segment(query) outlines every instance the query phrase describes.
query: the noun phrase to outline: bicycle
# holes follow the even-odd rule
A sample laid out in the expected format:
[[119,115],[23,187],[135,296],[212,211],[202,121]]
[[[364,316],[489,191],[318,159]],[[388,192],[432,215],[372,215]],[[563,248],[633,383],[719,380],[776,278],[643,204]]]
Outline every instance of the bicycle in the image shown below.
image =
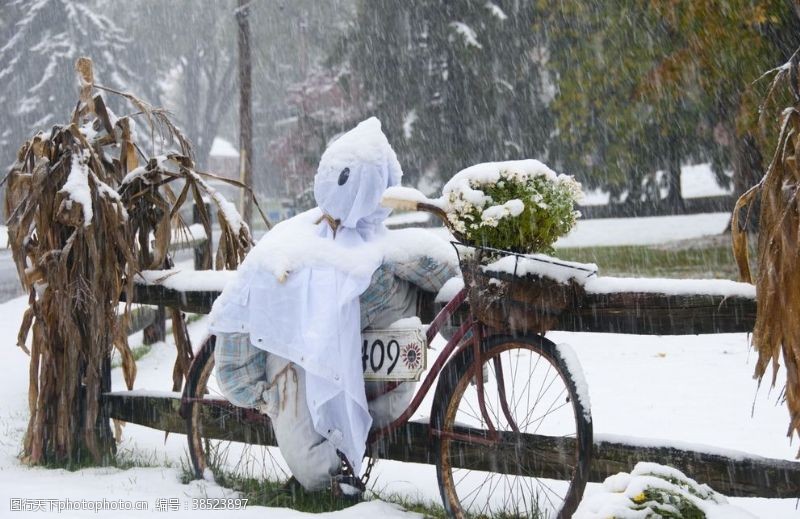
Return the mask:
[[[578,366],[567,347],[554,344],[541,333],[531,333],[529,323],[518,322],[535,313],[539,323],[544,313],[530,307],[512,308],[503,301],[493,309],[508,318],[513,313],[513,323],[481,318],[469,301],[481,298],[481,292],[468,284],[439,311],[424,333],[427,346],[451,319],[460,318],[460,324],[429,369],[406,410],[389,425],[371,432],[367,454],[374,462],[379,441],[384,441],[412,417],[437,380],[427,433],[433,447],[438,482],[444,509],[450,517],[491,516],[570,518],[581,499],[588,478],[592,452],[592,421],[587,399],[581,395],[585,385]],[[259,453],[249,452],[248,446],[270,444],[269,419],[255,410],[238,408],[214,394],[213,374],[215,341],[213,335],[201,346],[188,373],[182,399],[182,415],[186,417],[191,462],[196,477],[209,477],[210,455],[235,452],[233,469],[248,475],[274,455],[267,447]],[[514,275],[520,261],[542,261],[523,255],[474,247],[477,252],[514,256]],[[205,438],[225,438],[225,421],[234,419],[244,426],[222,441]],[[462,270],[468,280],[487,273],[466,266],[462,256]],[[216,430],[203,430],[210,421]],[[387,352],[381,348],[381,365]],[[274,472],[261,477],[278,476]],[[366,467],[368,477],[372,462]]]

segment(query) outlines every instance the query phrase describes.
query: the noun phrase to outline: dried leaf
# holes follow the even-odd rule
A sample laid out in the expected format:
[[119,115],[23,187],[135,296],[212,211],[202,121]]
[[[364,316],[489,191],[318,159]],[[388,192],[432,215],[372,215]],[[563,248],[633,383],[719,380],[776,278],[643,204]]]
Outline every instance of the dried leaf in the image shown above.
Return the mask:
[[734,209],[732,232],[734,254],[743,280],[751,282],[752,276],[749,266],[747,236],[739,222],[740,210],[751,207],[756,196],[760,196],[759,232],[757,246],[757,271],[755,277],[757,300],[757,316],[751,341],[758,353],[755,376],[760,381],[771,365],[772,385],[776,384],[781,358],[786,366],[787,380],[784,394],[791,417],[787,436],[800,435],[800,346],[800,268],[798,257],[800,250],[800,99],[795,84],[800,64],[795,54],[788,67],[778,68],[763,105],[767,106],[780,85],[787,82],[796,104],[782,111],[780,122],[780,132],[773,159],[765,175],[758,184],[741,196]]
[[[168,249],[174,230],[186,227],[177,210],[187,200],[190,189],[197,202],[207,195],[218,208],[228,204],[193,169],[191,145],[163,112],[132,95],[97,86],[88,59],[77,63],[82,79],[80,102],[68,125],[54,126],[49,133],[37,133],[19,149],[17,160],[6,177],[6,208],[9,242],[22,284],[31,296],[17,338],[22,347],[32,331],[28,395],[30,416],[24,444],[23,459],[30,463],[72,463],[86,449],[97,462],[112,452],[114,439],[108,419],[103,416],[100,401],[102,392],[108,390],[111,350],[119,350],[126,384],[132,390],[136,375],[136,364],[127,342],[127,324],[131,307],[128,299],[121,319],[116,315],[122,291],[132,294],[134,274],[142,269],[172,265]],[[146,168],[138,168],[141,146],[134,139],[128,115],[112,121],[102,95],[91,96],[94,88],[124,96],[144,116],[151,135],[163,133],[180,144],[181,154],[146,159]],[[235,268],[253,244],[247,225],[234,228],[223,217],[221,241],[225,268]],[[173,309],[175,342],[178,351],[173,386],[180,389],[193,355],[183,316]],[[73,156],[85,158],[88,198],[63,189],[72,172]],[[207,236],[211,236],[211,217],[203,204],[198,208]],[[92,222],[86,222],[82,203],[92,203]],[[170,184],[174,181],[185,181],[177,198]],[[87,137],[80,128],[91,126],[97,134]],[[124,175],[138,169],[140,173],[122,183]]]

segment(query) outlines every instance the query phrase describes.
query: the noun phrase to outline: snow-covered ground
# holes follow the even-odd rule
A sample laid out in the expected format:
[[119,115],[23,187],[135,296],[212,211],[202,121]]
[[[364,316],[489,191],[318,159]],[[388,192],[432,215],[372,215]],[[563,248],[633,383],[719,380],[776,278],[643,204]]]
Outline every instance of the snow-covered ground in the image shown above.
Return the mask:
[[[778,391],[757,390],[751,378],[754,361],[744,334],[659,337],[601,334],[558,333],[551,333],[551,340],[571,343],[581,360],[590,390],[596,435],[623,436],[710,445],[772,457],[792,459],[796,451],[783,436],[789,419],[784,408],[775,404]],[[195,515],[196,511],[183,509],[192,505],[192,498],[230,496],[226,490],[208,481],[180,484],[181,460],[185,458],[185,436],[172,434],[165,440],[162,432],[128,424],[120,450],[127,458],[164,466],[127,469],[87,469],[76,472],[26,468],[17,459],[26,422],[27,357],[13,345],[13,334],[8,332],[0,347],[4,375],[0,380],[0,390],[5,397],[0,412],[0,500],[8,507],[12,498],[43,499],[142,500],[154,511],[158,499],[179,498],[181,510],[169,516]],[[426,466],[383,461],[377,464],[372,478],[379,493],[401,493],[415,499],[437,501],[438,495],[434,469]],[[137,388],[159,390],[168,389],[174,352],[170,345],[160,344],[140,362]],[[732,499],[733,503],[764,518],[797,518],[796,500]],[[336,517],[363,517],[374,513],[382,517],[404,517],[410,515],[382,502],[372,502],[330,515]],[[26,301],[22,297],[0,306],[4,330],[14,331]],[[206,324],[204,320],[191,325],[195,344],[202,337]],[[301,513],[283,509],[270,511],[270,517],[301,517]],[[237,516],[262,516],[266,511],[252,506]],[[115,511],[102,514],[111,517],[137,517],[140,513]],[[122,389],[121,373],[115,372],[115,388]],[[65,517],[85,517],[84,513],[61,513]],[[589,485],[588,493],[599,491],[599,485]]]
[[[709,163],[692,165],[684,165],[681,169],[681,193],[683,198],[695,198],[730,195],[732,191],[719,185]],[[601,190],[591,190],[586,192],[581,204],[586,205],[606,205],[609,201],[609,193]],[[656,176],[657,182],[662,183],[663,171],[657,171]],[[667,192],[666,188],[661,188],[661,196],[666,198]]]
[[588,219],[579,221],[571,233],[556,242],[556,248],[631,245],[646,245],[662,243],[670,241],[697,238],[702,236],[719,234],[724,231],[730,219],[730,213],[702,213],[704,214],[661,216],[632,218]]
[[[790,445],[785,435],[789,413],[778,403],[779,390],[757,389],[752,377],[755,359],[745,334],[661,337],[553,332],[550,339],[571,344],[583,366],[590,393],[596,435],[632,436],[645,439],[706,445],[777,458],[794,459],[798,445]],[[111,511],[95,514],[100,517],[142,517],[154,512],[159,499],[173,499],[162,504],[178,504],[178,511],[168,513],[168,517],[216,516],[293,518],[309,515],[290,510],[253,507],[236,513],[192,510],[193,498],[230,496],[230,492],[208,481],[181,484],[181,462],[186,459],[185,436],[174,434],[165,439],[162,432],[131,425],[126,426],[119,450],[126,459],[138,459],[148,466],[125,470],[101,468],[70,472],[24,467],[17,459],[27,421],[27,356],[13,344],[26,300],[22,297],[0,305],[0,324],[6,332],[0,336],[0,363],[3,367],[0,388],[0,510],[10,510],[12,498],[23,498],[49,509],[57,499],[118,500],[142,500],[150,512]],[[381,494],[400,493],[412,499],[439,501],[434,467],[383,461],[376,465],[372,479],[376,491]],[[164,391],[170,388],[174,347],[161,343],[140,361],[136,388]],[[799,517],[796,500],[736,499],[730,502],[765,519]],[[323,515],[337,518],[374,517],[419,517],[376,499],[339,512]],[[605,220],[607,226],[596,228],[585,240],[635,232],[619,229],[622,223]],[[205,318],[190,325],[193,344],[199,344],[206,330]],[[674,221],[663,220],[645,231],[673,237],[664,227],[675,227]],[[700,228],[699,215],[683,223],[680,227]],[[91,513],[76,511],[58,514],[62,517],[89,517]],[[115,389],[124,389],[121,375],[117,369],[113,374]],[[600,492],[599,485],[590,484],[588,494]],[[430,396],[419,414],[428,414]],[[25,513],[15,512],[8,517],[24,517]],[[635,221],[624,224],[637,228]]]

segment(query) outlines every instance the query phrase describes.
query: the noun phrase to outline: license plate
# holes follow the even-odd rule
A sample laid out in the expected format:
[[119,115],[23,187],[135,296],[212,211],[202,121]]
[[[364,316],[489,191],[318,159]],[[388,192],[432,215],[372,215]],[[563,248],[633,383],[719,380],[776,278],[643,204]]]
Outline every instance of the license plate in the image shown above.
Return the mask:
[[427,346],[424,334],[421,329],[398,329],[368,330],[362,331],[362,364],[365,380],[372,381],[418,381],[427,364],[426,352]]

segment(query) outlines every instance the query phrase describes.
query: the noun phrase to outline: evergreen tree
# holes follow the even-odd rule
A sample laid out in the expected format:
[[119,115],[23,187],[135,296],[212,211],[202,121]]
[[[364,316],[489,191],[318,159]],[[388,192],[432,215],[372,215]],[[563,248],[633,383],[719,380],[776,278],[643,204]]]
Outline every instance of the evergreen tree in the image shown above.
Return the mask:
[[[753,82],[765,71],[785,61],[798,42],[797,19],[788,3],[775,0],[689,0],[676,2],[592,3],[565,0],[558,10],[548,10],[536,26],[538,32],[546,36],[550,70],[558,77],[558,94],[554,102],[558,131],[552,145],[567,169],[575,172],[592,186],[602,186],[618,196],[627,193],[629,200],[639,201],[647,178],[657,169],[668,171],[671,205],[680,204],[678,181],[681,163],[691,160],[710,160],[723,184],[728,181],[722,169],[733,167],[737,193],[761,177],[761,158],[755,143],[759,93],[753,89]],[[661,198],[656,188],[650,197]]]
[[551,124],[546,111],[548,84],[541,74],[540,47],[531,28],[536,13],[532,1],[507,2],[420,0],[405,2],[380,0],[359,2],[355,25],[335,58],[349,65],[351,87],[359,92],[363,117],[375,114],[383,121],[386,133],[398,153],[409,184],[421,184],[424,189],[433,191],[457,171],[476,162],[543,156]]
[[0,105],[6,107],[0,138],[0,163],[9,164],[14,161],[14,155],[26,136],[57,122],[56,117],[74,102],[78,84],[68,80],[75,77],[75,60],[81,56],[93,57],[98,83],[115,88],[126,88],[133,75],[120,56],[130,41],[120,27],[109,17],[99,14],[87,3],[74,0],[13,0],[0,7],[0,16],[5,21],[0,27],[0,41],[6,42],[0,48]]

